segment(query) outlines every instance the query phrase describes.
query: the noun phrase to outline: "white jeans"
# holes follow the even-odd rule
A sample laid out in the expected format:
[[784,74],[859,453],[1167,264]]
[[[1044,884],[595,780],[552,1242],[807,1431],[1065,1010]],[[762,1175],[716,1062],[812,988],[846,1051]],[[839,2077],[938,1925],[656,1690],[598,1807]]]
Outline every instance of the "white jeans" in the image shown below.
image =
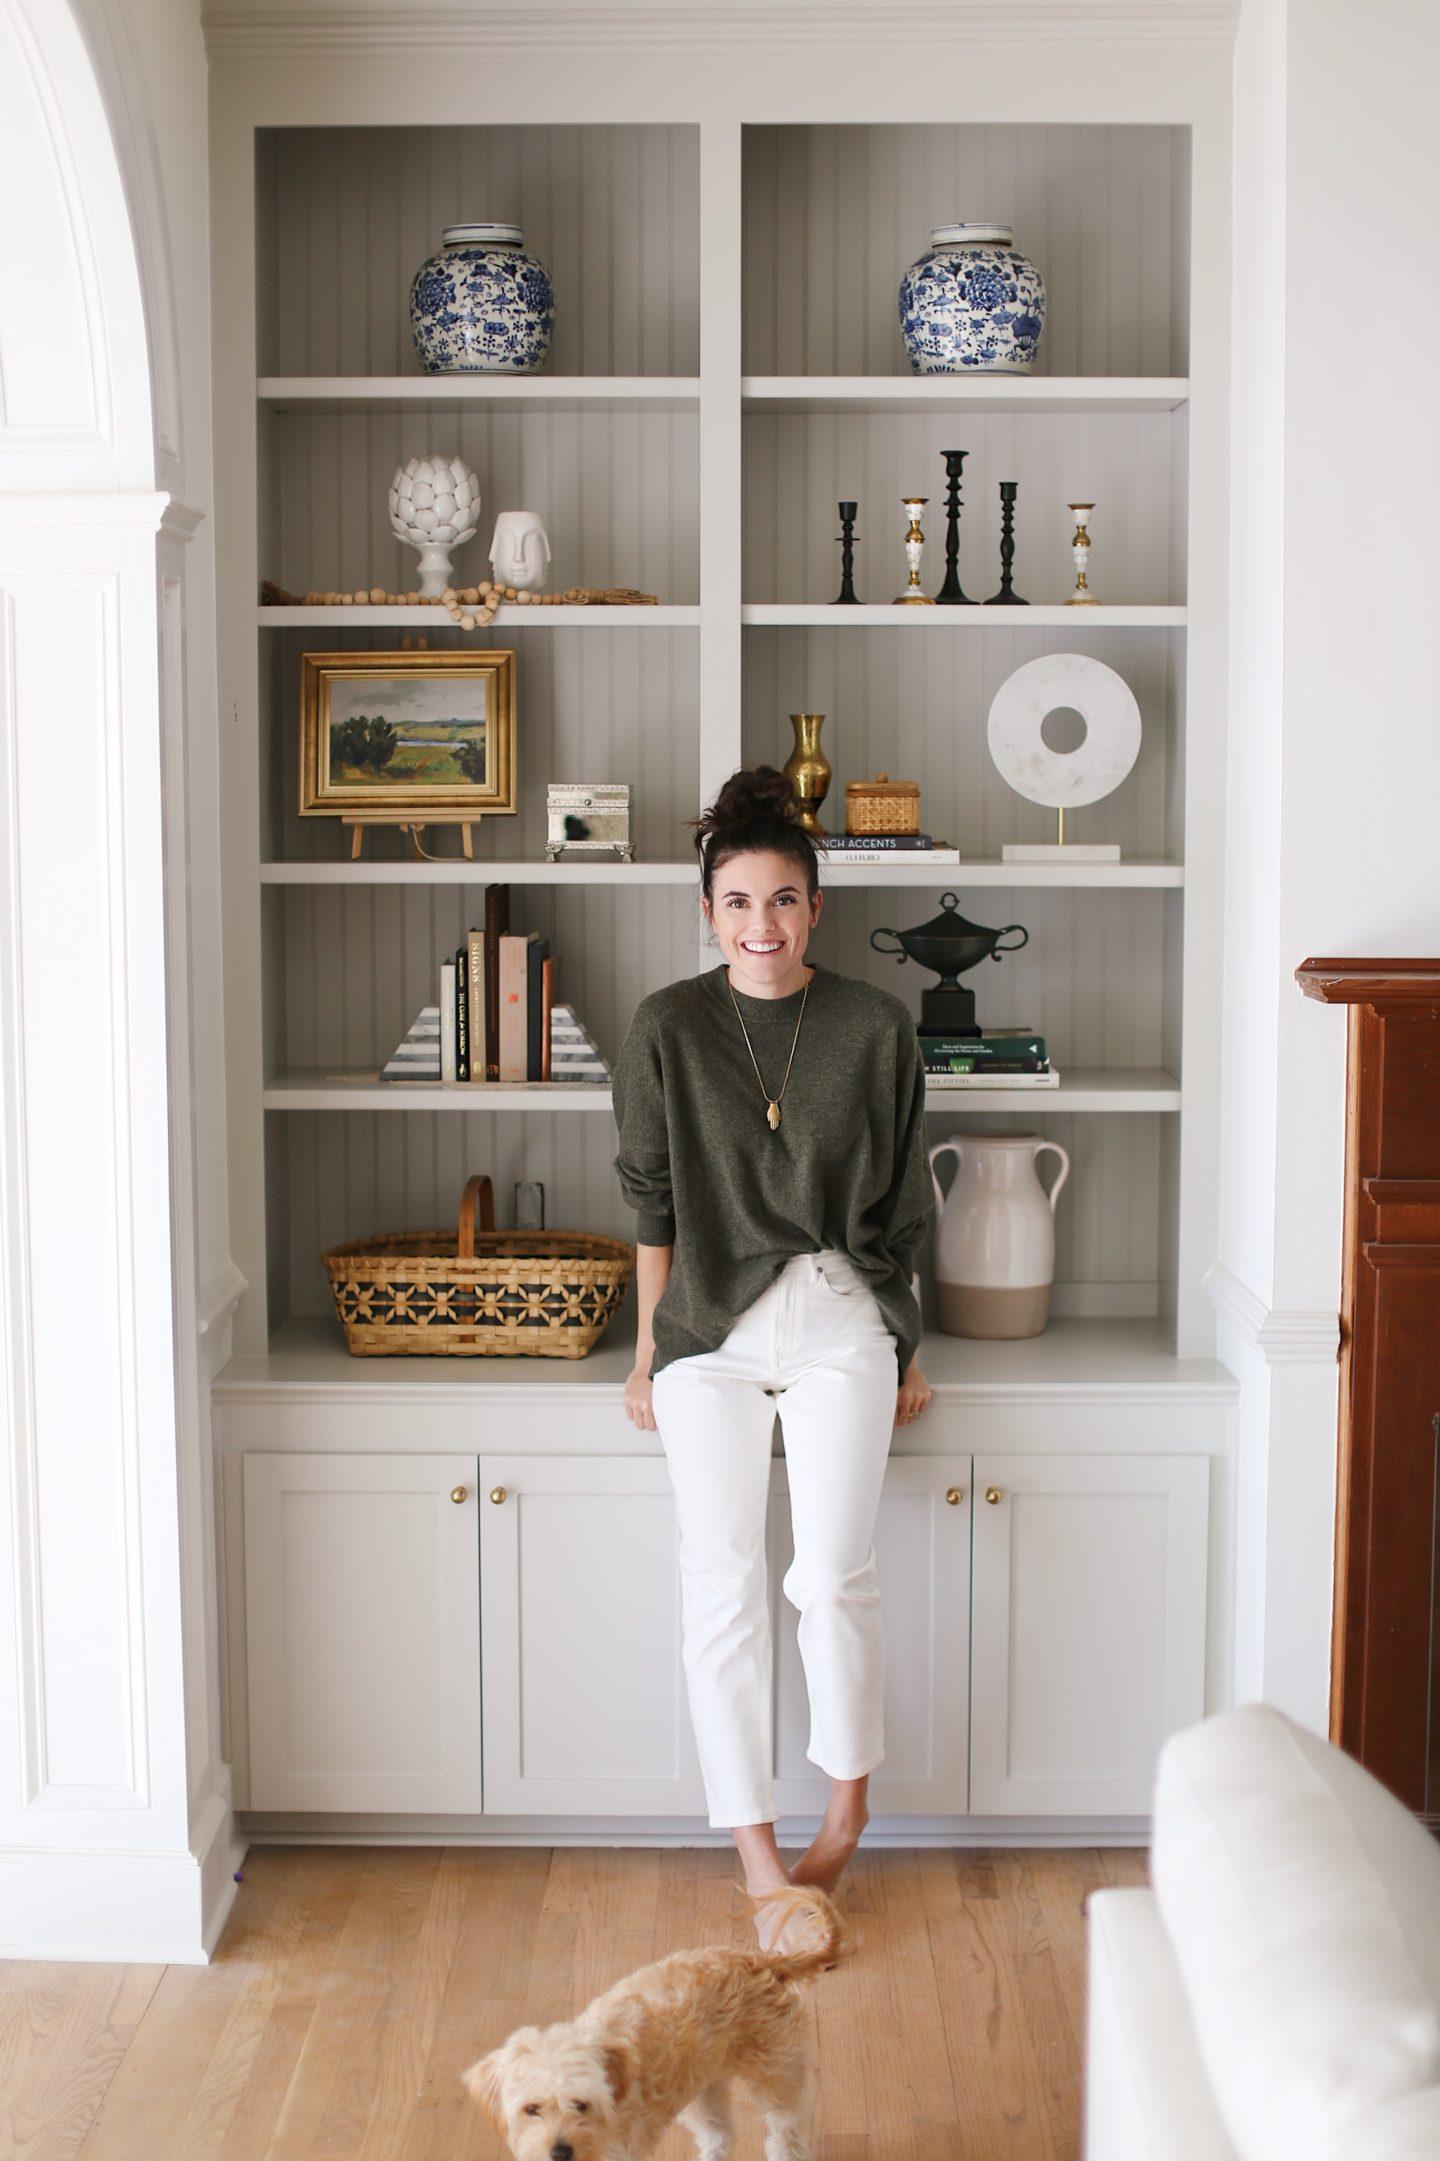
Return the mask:
[[690,1711],[713,1827],[775,1821],[772,1781],[772,1669],[765,1534],[775,1412],[781,1419],[795,1551],[781,1588],[799,1612],[798,1639],[810,1704],[809,1758],[833,1778],[856,1779],[883,1758],[884,1643],[873,1534],[899,1389],[895,1343],[868,1284],[844,1251],[829,1248],[792,1256],[771,1286],[742,1313],[718,1348],[672,1361],[654,1375],[651,1399],[675,1494],[680,1539],[684,1656]]

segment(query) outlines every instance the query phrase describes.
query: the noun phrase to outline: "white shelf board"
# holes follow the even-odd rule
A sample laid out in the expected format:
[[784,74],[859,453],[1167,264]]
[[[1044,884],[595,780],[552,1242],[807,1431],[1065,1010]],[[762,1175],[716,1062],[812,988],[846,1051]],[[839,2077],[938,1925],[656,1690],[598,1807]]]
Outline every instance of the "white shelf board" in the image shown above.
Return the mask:
[[691,377],[587,377],[444,374],[417,376],[263,376],[257,383],[258,404],[276,412],[394,412],[420,408],[434,412],[484,407],[553,411],[573,409],[600,410],[644,408],[663,411],[694,408],[698,403],[699,381]]
[[1185,606],[1064,605],[992,606],[987,604],[932,606],[898,605],[891,603],[840,604],[748,603],[741,606],[742,623],[748,626],[791,626],[845,629],[881,627],[924,630],[942,634],[1000,628],[1182,628],[1188,619]]
[[939,375],[910,377],[752,376],[742,378],[742,399],[746,412],[781,413],[804,408],[889,414],[939,410],[961,410],[973,413],[1132,413],[1172,411],[1189,401],[1189,379],[1182,377],[1054,377],[954,376]]
[[1062,1069],[1058,1087],[1047,1089],[1003,1086],[952,1089],[927,1085],[926,1108],[929,1113],[950,1112],[960,1116],[979,1111],[1036,1114],[1045,1109],[1067,1113],[1178,1112],[1181,1107],[1181,1086],[1178,1078],[1161,1069],[1108,1069],[1069,1067]]
[[[524,1110],[567,1113],[611,1111],[609,1086],[569,1082],[454,1084],[414,1081],[381,1083],[376,1072],[295,1072],[279,1073],[264,1086],[263,1108],[287,1112],[325,1110],[479,1112]],[[927,1089],[927,1110],[964,1115],[985,1111],[1038,1115],[1044,1109],[1067,1112],[1177,1112],[1182,1104],[1179,1080],[1159,1069],[1069,1069],[1063,1072],[1057,1088]]]
[[[441,863],[405,860],[368,861],[268,861],[261,864],[261,884],[275,886],[453,885],[502,881],[519,884],[580,883],[591,885],[690,885],[698,883],[699,869],[693,861],[632,863],[574,858],[555,862],[457,859]],[[990,861],[933,864],[896,855],[892,860],[873,864],[821,863],[821,887],[955,886],[1018,889],[1074,888],[1093,889],[1180,888],[1184,883],[1184,865],[1157,859],[1134,859],[1117,863],[1005,863]]]
[[[290,1319],[276,1331],[265,1354],[232,1357],[215,1379],[214,1394],[232,1402],[280,1393],[341,1400],[368,1389],[431,1401],[450,1396],[473,1405],[477,1389],[564,1389],[567,1394],[622,1390],[635,1361],[634,1304],[625,1307],[585,1359],[510,1356],[351,1357],[336,1319],[318,1316]],[[926,1331],[919,1347],[920,1363],[936,1396],[959,1401],[1024,1394],[1063,1398],[1200,1394],[1233,1401],[1238,1388],[1232,1372],[1215,1359],[1176,1359],[1167,1323],[1158,1320],[1056,1317],[1038,1337],[1012,1341],[982,1341]],[[922,1418],[896,1434],[893,1453],[923,1453],[951,1446],[945,1430]]]
[[[698,606],[590,605],[535,606],[504,602],[487,628],[507,632],[529,628],[548,630],[577,627],[651,631],[697,627],[701,618]],[[445,608],[430,604],[394,607],[356,603],[350,606],[258,606],[256,614],[257,625],[264,630],[286,627],[316,628],[411,627],[442,629],[456,627]]]
[[627,863],[602,858],[587,862],[574,858],[555,862],[457,859],[441,863],[409,860],[356,861],[299,862],[268,861],[261,864],[262,885],[451,885],[502,881],[519,884],[582,883],[589,885],[698,885],[698,863],[662,861]]

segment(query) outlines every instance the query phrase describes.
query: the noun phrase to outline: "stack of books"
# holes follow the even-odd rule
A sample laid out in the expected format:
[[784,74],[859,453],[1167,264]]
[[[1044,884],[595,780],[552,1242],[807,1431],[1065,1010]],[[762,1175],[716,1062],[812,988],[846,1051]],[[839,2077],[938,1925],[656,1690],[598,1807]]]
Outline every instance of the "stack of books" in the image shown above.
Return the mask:
[[897,860],[926,863],[956,862],[960,860],[958,848],[942,841],[937,841],[929,833],[904,833],[900,834],[839,834],[816,836],[816,844],[822,862],[847,863],[878,863]]
[[379,1076],[385,1082],[423,1081],[475,1085],[551,1081],[608,1086],[610,1072],[596,1044],[569,1006],[554,1001],[555,958],[538,931],[512,931],[509,926],[509,885],[501,880],[486,886],[483,924],[469,930],[463,944],[441,965],[438,1004],[424,1007]]
[[1031,1029],[1015,1026],[985,1030],[975,1038],[919,1032],[928,1089],[1055,1088],[1059,1083],[1059,1071],[1050,1063],[1045,1038]]

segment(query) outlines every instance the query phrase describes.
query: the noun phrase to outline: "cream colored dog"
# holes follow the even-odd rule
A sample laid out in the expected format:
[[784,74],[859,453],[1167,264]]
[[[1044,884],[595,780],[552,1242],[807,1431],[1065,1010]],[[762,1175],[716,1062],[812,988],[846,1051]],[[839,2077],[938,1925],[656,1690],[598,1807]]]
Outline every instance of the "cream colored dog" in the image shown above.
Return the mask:
[[776,1903],[785,1935],[801,1937],[793,1951],[736,1950],[718,1946],[677,1953],[624,1976],[569,2021],[521,2028],[462,2074],[467,2091],[485,2108],[517,2161],[642,2161],[677,2120],[693,2134],[702,2161],[725,2161],[732,2145],[731,2082],[749,2086],[765,2115],[765,2161],[807,2161],[806,2127],[813,2084],[813,2049],[801,1985],[852,1949],[852,1938],[833,1902],[819,1887],[797,1884],[755,1899],[756,1906]]

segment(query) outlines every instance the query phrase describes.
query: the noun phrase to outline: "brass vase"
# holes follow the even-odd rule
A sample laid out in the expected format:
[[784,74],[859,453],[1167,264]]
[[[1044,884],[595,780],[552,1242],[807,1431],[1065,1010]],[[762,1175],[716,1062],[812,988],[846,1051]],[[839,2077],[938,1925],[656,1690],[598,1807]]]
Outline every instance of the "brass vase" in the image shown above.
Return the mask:
[[834,770],[820,747],[820,733],[825,716],[819,713],[791,713],[790,718],[795,734],[795,746],[783,769],[800,809],[798,823],[814,836],[825,833],[817,814],[829,791]]

